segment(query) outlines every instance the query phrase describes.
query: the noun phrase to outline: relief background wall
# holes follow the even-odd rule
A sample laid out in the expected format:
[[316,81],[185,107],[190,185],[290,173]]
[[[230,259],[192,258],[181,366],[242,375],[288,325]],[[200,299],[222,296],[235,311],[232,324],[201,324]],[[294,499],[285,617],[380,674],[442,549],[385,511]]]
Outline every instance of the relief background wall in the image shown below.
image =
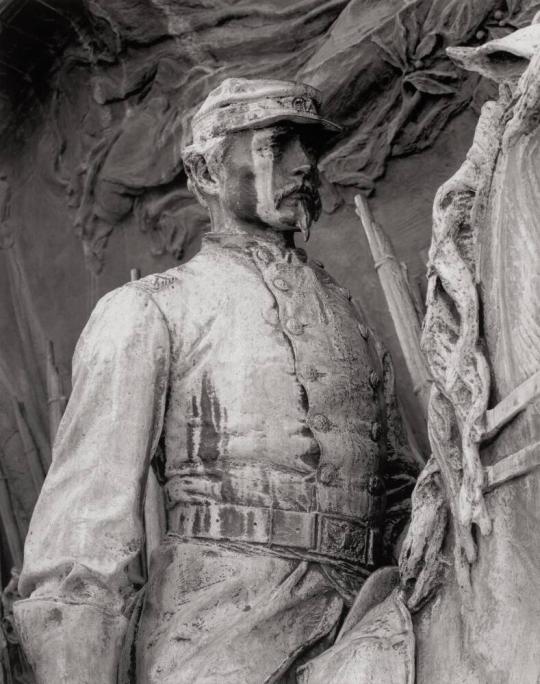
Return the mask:
[[[530,22],[539,5],[531,0],[496,2],[492,0],[299,0],[175,2],[171,0],[91,0],[80,2],[0,1],[0,247],[0,479],[7,487],[13,524],[22,544],[39,486],[40,472],[30,477],[31,461],[44,475],[50,458],[47,377],[47,341],[53,341],[57,374],[67,397],[74,345],[95,303],[103,294],[129,280],[132,267],[144,275],[171,267],[195,253],[206,219],[186,190],[179,149],[189,140],[188,122],[194,107],[227,75],[300,79],[323,90],[326,114],[345,126],[345,134],[322,158],[324,212],[306,248],[353,294],[395,358],[400,398],[421,444],[425,445],[425,423],[415,408],[414,395],[361,225],[352,208],[352,197],[359,191],[369,194],[373,213],[392,240],[398,260],[406,264],[412,286],[424,294],[427,252],[431,234],[431,209],[435,191],[460,165],[471,142],[481,103],[495,91],[487,81],[461,71],[444,55],[447,45],[477,44]],[[8,540],[6,513],[0,510],[1,569],[4,581],[16,559]]]

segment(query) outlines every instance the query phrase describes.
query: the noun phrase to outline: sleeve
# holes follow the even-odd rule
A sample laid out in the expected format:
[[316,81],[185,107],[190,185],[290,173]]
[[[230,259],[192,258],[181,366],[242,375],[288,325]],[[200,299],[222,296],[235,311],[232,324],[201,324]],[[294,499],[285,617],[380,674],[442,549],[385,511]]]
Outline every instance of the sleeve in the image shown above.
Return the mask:
[[161,312],[150,295],[129,284],[107,295],[98,303],[77,345],[73,367],[73,390],[55,441],[52,464],[35,508],[25,546],[24,564],[18,589],[23,599],[15,604],[14,613],[20,640],[40,684],[67,684],[115,684],[118,660],[127,621],[123,614],[124,602],[132,591],[126,568],[138,553],[143,540],[142,501],[148,467],[161,433],[168,378],[170,346],[168,328]]

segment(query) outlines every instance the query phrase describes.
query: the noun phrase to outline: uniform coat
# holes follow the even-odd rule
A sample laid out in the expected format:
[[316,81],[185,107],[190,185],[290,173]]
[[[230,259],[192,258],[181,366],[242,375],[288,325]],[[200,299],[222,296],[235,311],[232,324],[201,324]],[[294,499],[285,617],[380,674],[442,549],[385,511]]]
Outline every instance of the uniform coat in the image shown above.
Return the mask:
[[165,490],[168,509],[167,536],[153,556],[146,593],[133,613],[138,630],[128,677],[140,683],[195,682],[276,682],[312,644],[331,639],[343,611],[369,571],[390,557],[392,546],[406,518],[415,469],[406,449],[393,394],[391,366],[344,290],[301,250],[287,248],[278,233],[264,231],[251,235],[208,233],[199,254],[184,265],[125,286],[105,296],[97,306],[75,349],[73,394],[57,436],[53,462],[31,522],[20,589],[28,598],[16,604],[17,623],[25,649],[41,682],[114,683],[128,622],[132,590],[126,568],[139,552],[143,541],[141,502],[147,470],[151,462]]

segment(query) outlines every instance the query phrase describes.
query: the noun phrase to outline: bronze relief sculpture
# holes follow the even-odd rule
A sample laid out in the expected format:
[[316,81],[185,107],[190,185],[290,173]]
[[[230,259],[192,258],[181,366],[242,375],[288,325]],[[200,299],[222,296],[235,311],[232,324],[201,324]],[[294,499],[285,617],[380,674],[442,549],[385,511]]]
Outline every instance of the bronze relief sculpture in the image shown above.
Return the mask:
[[[476,48],[453,48],[450,55],[465,68],[477,71],[499,83],[499,98],[484,105],[471,149],[462,167],[440,189],[435,199],[422,347],[432,379],[428,428],[433,455],[417,480],[407,536],[400,545],[417,468],[406,442],[394,396],[392,364],[346,292],[294,242],[296,233],[307,239],[320,210],[316,164],[322,138],[338,129],[319,114],[319,92],[296,82],[227,79],[207,98],[193,119],[193,142],[183,153],[190,189],[210,215],[211,227],[198,254],[184,265],[121,287],[101,300],[82,335],[74,359],[74,391],[56,440],[54,458],[28,536],[20,588],[26,598],[14,605],[18,631],[39,682],[169,683],[436,684],[537,684],[540,673],[538,640],[540,556],[537,531],[539,466],[538,399],[540,395],[538,315],[538,153],[540,23]],[[167,534],[153,554],[147,585],[137,592],[128,569],[143,545],[142,503],[146,473],[153,467],[167,499]]]
[[[209,95],[193,119],[193,143],[183,153],[191,190],[210,214],[211,227],[198,254],[184,265],[127,285],[102,298],[80,338],[75,354],[73,392],[57,436],[53,461],[28,533],[20,591],[27,597],[16,605],[16,619],[23,645],[39,682],[116,683],[119,669],[123,682],[290,682],[299,665],[331,646],[348,609],[366,578],[379,566],[392,563],[409,512],[408,503],[417,468],[408,450],[396,405],[391,364],[345,290],[293,243],[295,232],[307,237],[320,209],[316,163],[322,137],[338,129],[319,115],[319,92],[303,84],[229,78]],[[147,586],[136,597],[127,570],[142,545],[141,501],[150,464],[167,494],[167,534],[152,558]]]

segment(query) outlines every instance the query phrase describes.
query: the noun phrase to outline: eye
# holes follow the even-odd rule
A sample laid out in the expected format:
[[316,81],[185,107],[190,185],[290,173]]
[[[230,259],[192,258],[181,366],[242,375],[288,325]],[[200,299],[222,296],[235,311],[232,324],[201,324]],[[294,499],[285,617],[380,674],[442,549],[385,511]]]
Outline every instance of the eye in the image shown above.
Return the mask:
[[283,153],[279,145],[272,143],[266,148],[266,153],[274,162],[278,161],[283,157]]
[[273,148],[281,147],[283,145],[283,141],[284,139],[283,135],[274,135],[269,141],[269,146]]
[[281,138],[273,138],[269,143],[268,147],[274,151],[274,153],[278,152],[281,153],[283,148],[283,139]]
[[281,157],[283,153],[283,140],[278,137],[272,136],[272,138],[268,139],[265,143],[258,148],[258,151],[263,154],[271,154],[275,159]]
[[269,140],[255,147],[255,152],[262,156],[272,156],[274,159],[280,157],[282,153],[281,145],[277,142],[273,140]]
[[280,155],[286,147],[291,138],[290,131],[284,130],[275,133],[271,140],[271,146],[274,151],[279,151]]

